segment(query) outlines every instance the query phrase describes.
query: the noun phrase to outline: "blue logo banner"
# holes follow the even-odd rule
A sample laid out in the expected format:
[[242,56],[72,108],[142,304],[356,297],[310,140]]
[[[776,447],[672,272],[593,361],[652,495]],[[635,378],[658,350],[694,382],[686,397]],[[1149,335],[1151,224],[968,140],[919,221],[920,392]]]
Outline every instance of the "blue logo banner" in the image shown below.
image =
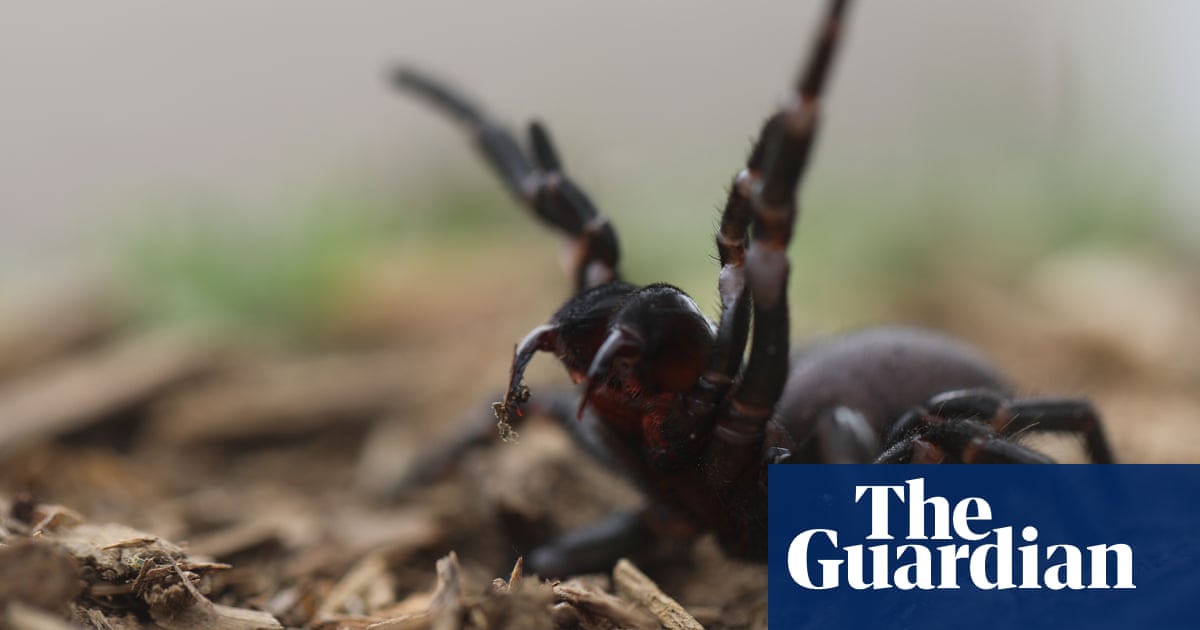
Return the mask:
[[925,466],[909,465],[772,465],[769,472],[769,618],[771,628],[936,628],[1021,629],[1200,628],[1200,466],[1168,465]]

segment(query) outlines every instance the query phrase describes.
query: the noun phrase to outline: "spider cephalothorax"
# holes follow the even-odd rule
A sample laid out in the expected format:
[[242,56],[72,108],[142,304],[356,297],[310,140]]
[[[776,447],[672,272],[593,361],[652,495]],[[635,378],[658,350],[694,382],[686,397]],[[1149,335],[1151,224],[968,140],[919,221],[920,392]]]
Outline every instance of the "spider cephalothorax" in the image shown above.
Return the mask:
[[[717,233],[721,314],[713,324],[681,290],[661,283],[638,287],[621,280],[616,233],[579,187],[567,177],[546,128],[531,123],[527,152],[511,134],[462,96],[425,75],[406,69],[396,74],[399,85],[422,96],[469,128],[486,160],[535,216],[571,239],[576,292],[547,323],[534,329],[516,348],[504,400],[494,406],[503,428],[520,419],[526,406],[559,419],[586,449],[629,474],[648,494],[647,506],[564,536],[533,551],[527,564],[546,575],[607,568],[616,557],[643,549],[656,537],[713,530],[727,553],[762,560],[766,550],[766,464],[773,463],[891,462],[1042,463],[1051,460],[1010,438],[1029,429],[1083,434],[1092,461],[1113,461],[1096,413],[1086,401],[1070,399],[1014,400],[1007,380],[976,351],[933,333],[901,328],[869,329],[829,339],[790,353],[787,288],[789,264],[786,254],[797,213],[796,193],[805,171],[821,113],[819,102],[839,42],[847,1],[830,0],[810,59],[785,104],[765,122],[743,170],[734,178]],[[521,382],[526,366],[538,351],[553,352],[583,391],[567,395],[552,393],[533,398]],[[418,478],[485,440],[469,433],[433,453],[415,471]]]

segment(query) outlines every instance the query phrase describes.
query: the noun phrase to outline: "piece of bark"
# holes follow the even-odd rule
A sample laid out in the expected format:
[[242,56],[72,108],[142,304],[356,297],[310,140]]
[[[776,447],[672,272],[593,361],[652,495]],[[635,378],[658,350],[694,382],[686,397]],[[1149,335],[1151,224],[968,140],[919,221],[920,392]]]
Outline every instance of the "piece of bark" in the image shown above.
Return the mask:
[[155,558],[165,562],[182,562],[187,559],[181,548],[169,542],[120,524],[97,524],[85,523],[78,526],[47,534],[43,538],[58,545],[73,557],[81,566],[91,589],[99,583],[125,585],[139,576],[149,559]]
[[17,602],[43,611],[61,612],[83,589],[78,564],[72,556],[53,543],[31,540],[24,540],[0,546],[0,604]]
[[661,591],[656,584],[627,559],[620,559],[614,568],[613,577],[617,592],[626,599],[643,606],[658,618],[662,625],[669,630],[703,630],[703,626],[676,601]]
[[692,607],[689,611],[696,620],[702,625],[713,625],[719,623],[723,617],[723,611],[720,607],[714,606],[704,606],[702,607]]
[[329,618],[340,612],[362,615],[372,613],[366,592],[382,586],[392,592],[387,601],[395,601],[385,554],[378,552],[367,555],[355,564],[334,586],[318,607],[314,618],[321,620]]
[[201,598],[188,607],[167,612],[151,607],[151,616],[157,625],[166,630],[282,630],[283,626],[269,613],[214,604],[207,599]]
[[183,496],[162,506],[163,511],[176,513],[185,521],[193,524],[192,529],[205,532],[189,536],[187,547],[191,553],[223,559],[260,546],[278,543],[286,549],[315,547],[324,534],[320,521],[336,516],[340,510],[329,505],[321,510],[313,497],[278,484],[249,482],[233,487],[215,486]]
[[159,333],[124,339],[85,354],[70,357],[5,384],[0,393],[0,455],[31,442],[70,432],[147,401],[171,386],[213,367],[218,357],[213,347],[193,337],[179,334]]
[[[283,628],[269,613],[215,605],[202,594],[195,584],[203,573],[228,569],[229,565],[191,560],[177,545],[120,524],[82,524],[77,526],[44,530],[38,542],[19,543],[0,548],[0,588],[7,593],[0,602],[10,599],[50,610],[64,610],[83,589],[92,597],[129,596],[144,603],[155,623],[166,630],[193,630],[199,628],[218,630],[254,630]],[[96,622],[94,611],[75,609],[71,616]],[[35,587],[22,589],[19,583],[8,589],[3,587],[10,576]]]
[[425,630],[431,627],[431,619],[429,613],[423,612],[403,615],[398,617],[374,623],[368,626],[366,630]]
[[554,623],[555,627],[564,628],[585,628],[588,620],[584,613],[580,609],[569,603],[565,602],[558,602],[551,607],[551,618]]
[[428,591],[419,591],[409,595],[402,600],[384,608],[378,611],[378,616],[389,620],[410,617],[417,614],[427,614],[431,604],[433,593]]
[[517,558],[511,571],[509,579],[506,581],[498,577],[493,583],[496,590],[500,592],[508,592],[519,588],[524,576],[523,571],[523,563],[524,565],[523,555]]
[[55,615],[38,608],[25,605],[19,602],[11,602],[5,607],[0,609],[0,627],[24,630],[77,630],[76,626]]
[[147,630],[145,625],[141,622],[136,614],[129,612],[103,611],[99,609],[81,607],[77,604],[72,604],[72,610],[71,621],[80,626],[97,630]]
[[152,619],[164,630],[195,630],[199,628],[215,630],[282,630],[282,624],[269,613],[214,604],[205,597],[192,582],[193,576],[186,574],[176,562],[169,567],[179,581],[168,585],[165,581],[148,589],[144,595]]
[[178,444],[208,443],[302,434],[350,420],[370,420],[392,408],[409,392],[408,382],[415,369],[409,356],[393,353],[358,354],[274,361],[243,367],[202,385],[174,394],[156,407],[147,430],[155,443]]
[[103,283],[89,278],[74,278],[66,281],[57,280],[41,281],[36,289],[28,291],[6,291],[0,302],[0,380],[5,380],[73,351],[81,346],[110,334],[126,319],[114,290]]
[[355,556],[377,551],[383,554],[391,566],[404,559],[415,551],[432,547],[444,539],[445,531],[431,510],[420,507],[407,507],[382,510],[370,509],[349,505],[326,515],[325,524],[328,536],[348,555]]
[[463,608],[462,596],[463,592],[461,570],[456,553],[452,551],[446,556],[438,560],[436,565],[437,581],[429,610],[432,628],[436,630],[454,630],[462,626]]
[[317,511],[301,497],[266,488],[255,492],[243,492],[237,495],[243,504],[235,510],[222,502],[199,499],[185,509],[198,510],[208,503],[216,520],[230,524],[190,538],[187,546],[191,553],[222,559],[262,546],[276,544],[294,553],[287,563],[287,573],[294,577],[305,576],[317,571],[337,570],[359,557],[369,553],[382,553],[389,564],[401,561],[417,550],[428,548],[441,541],[445,533],[434,515],[421,508],[372,510],[351,504],[326,505],[328,509]]
[[79,513],[64,506],[53,504],[38,504],[32,509],[29,532],[30,536],[38,536],[44,532],[57,529],[61,527],[70,527],[82,523],[84,519]]
[[194,536],[188,542],[188,547],[193,553],[216,558],[227,558],[241,552],[259,547],[269,543],[282,541],[285,536],[280,522],[284,517],[268,513],[249,518],[243,522],[236,523],[226,528]]
[[659,624],[654,617],[627,601],[596,588],[585,582],[572,580],[567,582],[554,585],[553,592],[558,602],[569,604],[580,611],[593,616],[613,621],[621,627],[650,630],[658,628]]

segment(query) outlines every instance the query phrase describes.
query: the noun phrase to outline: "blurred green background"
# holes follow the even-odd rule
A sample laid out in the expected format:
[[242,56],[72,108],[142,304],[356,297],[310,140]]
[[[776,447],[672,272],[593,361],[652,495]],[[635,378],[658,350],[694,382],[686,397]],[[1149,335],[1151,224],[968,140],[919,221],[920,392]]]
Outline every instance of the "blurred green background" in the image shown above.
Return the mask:
[[[333,6],[315,3],[207,3],[203,7],[121,2],[101,8],[49,3],[15,4],[0,29],[0,70],[10,81],[1,114],[0,278],[20,279],[50,268],[102,268],[133,288],[142,317],[150,321],[191,321],[274,332],[297,340],[322,329],[361,273],[381,260],[426,261],[428,283],[439,283],[438,268],[475,255],[492,262],[475,273],[507,283],[556,264],[557,239],[540,228],[494,181],[460,133],[434,112],[388,89],[385,71],[398,60],[418,64],[454,81],[519,130],[535,114],[550,123],[572,174],[616,222],[631,279],[677,283],[709,307],[716,303],[712,232],[729,178],[739,167],[758,124],[786,90],[811,29],[817,3],[767,3],[754,8],[620,3],[583,7],[532,1],[497,7],[431,4]],[[857,6],[834,83],[793,249],[792,297],[801,330],[843,327],[887,318],[887,305],[949,269],[1001,283],[1019,278],[1046,256],[1087,249],[1146,252],[1183,266],[1200,240],[1200,188],[1188,177],[1197,154],[1199,88],[1186,78],[1198,47],[1184,26],[1200,17],[1196,5],[1056,2],[974,3],[924,2]],[[543,290],[556,300],[569,290],[565,277]],[[424,289],[416,283],[409,309],[422,309]]]

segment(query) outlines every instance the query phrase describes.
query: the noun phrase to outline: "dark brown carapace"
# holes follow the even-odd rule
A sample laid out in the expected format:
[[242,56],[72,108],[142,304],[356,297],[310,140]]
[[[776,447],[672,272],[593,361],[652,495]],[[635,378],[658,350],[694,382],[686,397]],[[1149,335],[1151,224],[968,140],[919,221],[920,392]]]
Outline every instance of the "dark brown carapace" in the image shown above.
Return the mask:
[[[400,86],[423,97],[470,129],[486,161],[535,216],[568,238],[573,246],[576,292],[545,325],[537,327],[517,345],[504,400],[495,409],[503,427],[533,410],[559,419],[586,449],[631,475],[648,493],[648,506],[563,536],[532,552],[526,564],[546,576],[607,568],[618,557],[647,547],[657,536],[714,531],[728,554],[763,560],[766,552],[767,463],[1044,463],[1050,459],[1013,441],[1012,436],[1029,429],[1083,434],[1092,461],[1114,461],[1097,416],[1088,401],[1068,399],[1014,400],[1007,380],[973,349],[932,333],[902,328],[870,329],[823,341],[792,352],[789,341],[787,249],[797,214],[796,194],[819,126],[821,96],[841,38],[847,1],[832,0],[825,11],[812,54],[786,103],[766,121],[744,169],[734,178],[717,235],[721,314],[714,324],[683,291],[664,283],[638,287],[621,280],[616,233],[579,187],[567,177],[546,128],[536,122],[530,125],[528,151],[507,131],[461,95],[425,75],[406,69],[395,75]],[[530,360],[539,351],[554,353],[583,390],[572,400],[557,393],[531,398],[521,379]],[[440,450],[430,460],[449,458],[481,440],[470,437]]]

